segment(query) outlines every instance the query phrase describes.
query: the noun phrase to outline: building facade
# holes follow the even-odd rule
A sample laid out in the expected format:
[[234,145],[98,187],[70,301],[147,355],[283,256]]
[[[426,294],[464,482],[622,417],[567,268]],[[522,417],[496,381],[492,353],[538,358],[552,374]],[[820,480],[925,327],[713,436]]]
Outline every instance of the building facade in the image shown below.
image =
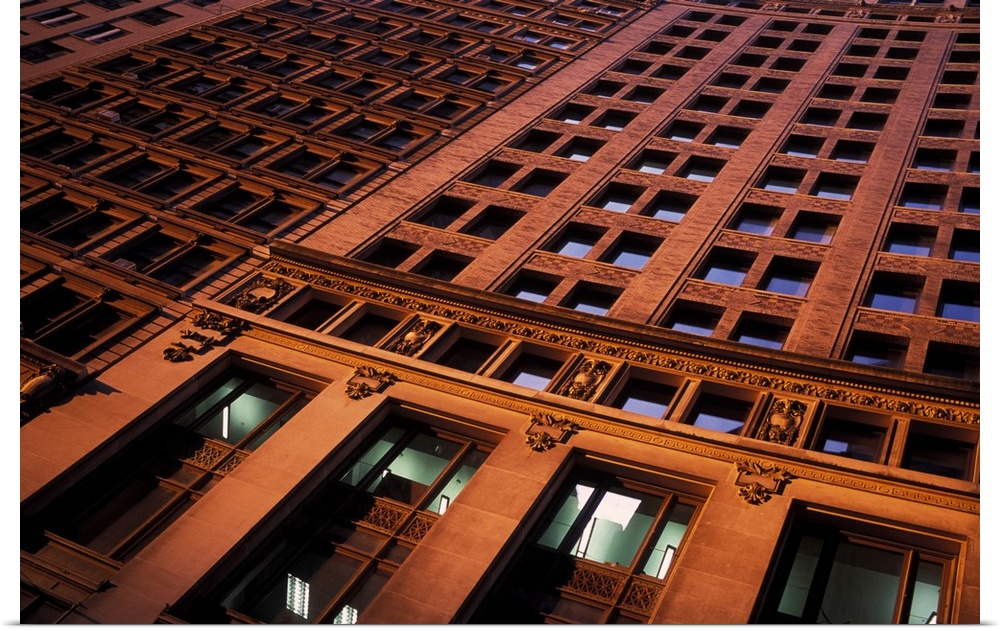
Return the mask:
[[75,623],[718,623],[978,623],[980,581],[979,314],[979,10],[972,0],[893,2],[710,0],[427,0],[207,2],[22,0],[21,173],[21,621]]

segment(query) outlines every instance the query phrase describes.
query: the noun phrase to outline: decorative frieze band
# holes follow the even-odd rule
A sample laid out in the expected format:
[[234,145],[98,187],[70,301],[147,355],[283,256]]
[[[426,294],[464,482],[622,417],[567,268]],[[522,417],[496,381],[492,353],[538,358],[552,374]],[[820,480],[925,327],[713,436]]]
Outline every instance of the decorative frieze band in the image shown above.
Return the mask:
[[719,363],[633,347],[559,331],[475,312],[466,308],[444,305],[311,272],[272,261],[263,267],[266,271],[368,300],[532,340],[559,345],[572,350],[595,354],[683,373],[829,401],[876,408],[901,414],[966,424],[979,424],[980,413],[950,406],[904,398],[898,393],[878,393],[867,391],[856,385],[836,382],[830,384],[774,374],[767,374],[742,367],[732,367]]

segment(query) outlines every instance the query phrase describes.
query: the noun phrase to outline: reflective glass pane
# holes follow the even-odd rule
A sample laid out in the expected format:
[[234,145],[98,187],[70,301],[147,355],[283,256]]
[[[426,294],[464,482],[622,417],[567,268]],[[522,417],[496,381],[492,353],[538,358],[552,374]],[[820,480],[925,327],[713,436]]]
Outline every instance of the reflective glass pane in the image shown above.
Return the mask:
[[850,543],[843,543],[838,547],[818,617],[814,622],[836,624],[892,624],[904,554]]
[[293,394],[262,383],[256,383],[220,410],[198,429],[198,433],[204,436],[236,444],[271,415],[279,406],[290,398]]
[[779,612],[798,617],[802,617],[823,544],[822,540],[812,536],[803,536],[801,540],[787,581],[778,608]]
[[614,488],[605,493],[592,513],[580,537],[571,552],[578,557],[602,563],[615,563],[625,566],[629,566],[650,528],[662,501],[659,497],[618,488]]
[[566,535],[595,490],[594,486],[588,483],[580,483],[574,487],[546,529],[539,538],[537,543],[553,549],[558,549]]
[[427,505],[426,510],[442,514],[446,511],[448,506],[464,488],[465,485],[486,459],[487,454],[480,452],[471,452],[464,460],[458,470],[454,473],[440,493]]
[[400,452],[395,456],[375,479],[371,482],[366,490],[374,495],[397,500],[411,505],[422,497],[428,488],[444,470],[460,449],[459,444],[429,435],[419,434]]
[[669,521],[664,526],[643,568],[642,573],[662,579],[666,576],[675,554],[688,527],[695,510],[693,506],[678,504],[674,509]]
[[398,427],[392,427],[385,432],[352,466],[349,470],[341,476],[340,481],[352,486],[359,484],[367,473],[373,469],[378,463],[401,438],[405,431]]
[[917,574],[907,618],[903,619],[910,624],[926,624],[937,622],[937,613],[939,606],[943,569],[941,564],[920,560],[917,566]]

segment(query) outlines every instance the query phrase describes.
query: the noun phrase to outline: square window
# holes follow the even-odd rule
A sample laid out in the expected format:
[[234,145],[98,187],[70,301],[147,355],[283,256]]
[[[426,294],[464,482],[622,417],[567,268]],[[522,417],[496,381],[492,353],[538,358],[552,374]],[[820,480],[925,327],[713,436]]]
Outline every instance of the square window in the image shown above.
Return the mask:
[[828,173],[821,173],[817,179],[810,194],[816,197],[845,201],[850,201],[856,188],[859,178],[856,176]]
[[584,138],[574,138],[557,153],[561,156],[575,161],[586,162],[591,157],[604,145],[603,141]]
[[376,313],[369,312],[364,314],[344,331],[336,336],[364,345],[373,346],[385,337],[399,322],[398,317],[391,317]]
[[651,104],[663,94],[664,90],[647,86],[639,86],[630,92],[625,96],[625,100],[631,101],[644,104]]
[[800,122],[806,124],[822,126],[834,126],[839,119],[841,112],[835,109],[811,107],[803,115]]
[[475,219],[459,231],[463,233],[486,239],[495,240],[499,238],[517,222],[525,214],[521,211],[495,206],[489,206]]
[[632,233],[624,233],[616,245],[605,254],[602,260],[614,265],[634,269],[643,269],[663,240]]
[[282,316],[278,315],[273,316],[285,323],[313,330],[318,330],[329,324],[333,318],[342,311],[343,305],[328,299],[324,296],[312,298],[287,315]]
[[732,62],[732,65],[750,67],[760,67],[768,58],[767,56],[747,53],[743,53]]
[[870,87],[863,92],[860,100],[865,103],[888,104],[894,104],[899,94],[899,90],[887,88]]
[[915,313],[917,303],[923,287],[923,280],[904,276],[880,273],[876,273],[870,285],[865,303],[865,306],[875,309],[886,310],[904,313]]
[[834,76],[847,77],[863,77],[867,71],[868,66],[864,64],[850,63],[839,63],[834,69],[832,73]]
[[890,227],[883,250],[891,253],[915,256],[930,256],[936,235],[935,227],[893,223]]
[[752,402],[705,392],[699,398],[689,417],[688,423],[694,426],[730,434],[740,434],[752,406]]
[[629,59],[624,62],[614,69],[614,71],[626,74],[638,75],[641,74],[651,67],[650,63],[633,59]]
[[749,134],[750,130],[742,128],[720,126],[710,135],[706,142],[711,145],[728,148],[738,149]]
[[806,59],[796,58],[781,57],[771,64],[772,69],[791,72],[798,72],[805,64]]
[[792,41],[787,48],[792,51],[803,52],[813,52],[818,49],[820,42],[815,40],[807,40],[797,39]]
[[472,259],[454,254],[436,251],[430,255],[412,271],[412,272],[434,279],[445,281],[450,281],[469,265]]
[[960,201],[960,206],[959,210],[964,213],[979,214],[980,212],[980,188],[964,188],[962,194]]
[[960,261],[980,262],[980,234],[978,230],[968,230],[956,229],[953,234],[951,246],[949,253],[949,259]]
[[97,44],[112,40],[129,34],[129,32],[121,28],[109,23],[102,23],[69,33],[90,43]]
[[681,177],[691,180],[703,182],[712,182],[725,165],[726,161],[696,156],[690,158],[678,174]]
[[609,110],[594,123],[593,125],[614,131],[620,131],[635,117],[634,113],[615,110]]
[[135,14],[129,17],[148,25],[158,25],[177,18],[182,17],[177,14],[155,6],[154,8]]
[[558,280],[527,273],[522,273],[517,276],[504,293],[514,297],[539,303],[544,302],[551,292],[555,289],[558,284]]
[[578,311],[595,315],[606,315],[620,295],[621,290],[617,288],[596,284],[581,282],[576,287],[564,301],[562,306]]
[[754,261],[754,257],[752,253],[717,248],[713,250],[697,276],[701,280],[735,286],[740,286],[748,273]]
[[683,301],[678,301],[671,310],[663,325],[673,330],[704,336],[711,336],[722,315],[722,309],[713,306]]
[[836,100],[850,100],[855,90],[855,86],[838,84],[825,84],[817,95],[818,98],[822,98]]
[[692,142],[704,128],[705,124],[686,121],[674,121],[660,136],[673,140],[683,142]]
[[480,340],[462,336],[453,343],[437,359],[432,361],[437,364],[470,373],[477,373],[495,353],[499,347],[498,343]]
[[678,80],[686,74],[689,68],[682,66],[678,66],[667,64],[663,64],[654,74],[655,77],[668,80]]
[[813,262],[795,260],[791,259],[775,258],[770,265],[762,281],[761,288],[766,291],[801,297],[805,296],[815,275],[818,265]]
[[662,175],[677,156],[678,154],[646,149],[629,165],[629,168],[645,173],[657,175]]
[[552,116],[552,119],[572,124],[579,124],[587,117],[594,112],[595,108],[576,104],[569,104]]
[[905,341],[887,336],[864,332],[855,332],[845,354],[845,359],[856,363],[873,366],[898,369],[902,368],[907,349],[907,345]]
[[980,357],[979,348],[970,346],[964,346],[935,342],[929,342],[923,370],[925,373],[977,382],[980,382]]
[[730,99],[721,96],[705,95],[699,96],[687,106],[687,109],[701,112],[712,113],[717,113],[723,109]]
[[519,171],[521,166],[516,164],[499,162],[491,159],[484,167],[465,179],[465,181],[488,187],[498,187],[504,184],[511,176]]
[[830,157],[836,161],[866,164],[874,148],[874,143],[845,140],[839,140],[835,145]]
[[970,152],[970,158],[967,169],[967,172],[976,174],[980,174],[980,154],[977,150],[976,152]]
[[691,46],[686,46],[676,53],[675,52],[675,57],[683,59],[699,60],[705,57],[710,51],[710,49],[706,48]]
[[722,73],[710,84],[714,86],[736,89],[741,89],[749,78],[749,75],[730,73]]
[[549,251],[566,256],[580,258],[585,257],[604,234],[603,230],[581,225],[572,225],[563,231],[561,235],[545,248]]
[[937,310],[936,317],[975,322],[980,322],[980,288],[978,283],[944,280],[942,284]]
[[730,224],[730,229],[765,236],[771,235],[774,227],[782,212],[781,208],[756,204],[746,203],[741,206],[736,216]]
[[[824,419],[814,449],[829,454],[870,462],[882,462],[884,458],[887,428],[880,424],[848,420],[828,413]],[[835,415],[837,410],[831,410]]]
[[782,93],[789,83],[789,81],[784,79],[778,79],[770,77],[763,77],[751,88],[753,91],[776,94]]
[[801,182],[805,175],[805,170],[793,169],[781,167],[769,167],[758,183],[757,187],[767,191],[792,194],[796,193]]
[[910,182],[905,184],[899,200],[899,205],[908,208],[931,210],[942,210],[944,205],[948,189],[946,185],[937,185],[917,183]]
[[663,418],[667,411],[671,402],[678,391],[677,387],[659,382],[633,377],[628,379],[611,406],[626,411],[644,415],[654,418]]
[[39,63],[46,60],[51,59],[70,53],[71,50],[54,42],[46,40],[20,47],[20,59],[29,63]]
[[865,112],[856,112],[848,119],[847,128],[854,129],[874,131],[881,131],[884,127],[888,115]]
[[443,196],[434,202],[428,207],[413,217],[410,221],[441,229],[446,228],[473,206],[473,202],[449,196]]
[[656,195],[650,204],[643,209],[642,215],[668,221],[677,222],[681,221],[685,215],[697,199],[697,197],[673,192],[663,191]]
[[605,80],[599,80],[590,88],[584,91],[584,93],[604,98],[611,98],[626,85],[624,83]]
[[[53,27],[60,26],[80,19],[84,17],[66,7],[60,7],[58,8],[49,10],[27,16],[26,19],[37,21],[44,26]],[[22,1],[21,6],[27,6]]]
[[785,342],[790,328],[787,324],[776,322],[761,316],[742,315],[730,339],[739,342],[755,346],[774,349],[781,349]]
[[562,366],[563,360],[548,357],[528,352],[522,352],[513,363],[499,378],[513,384],[539,390],[544,390]]
[[396,268],[400,265],[420,248],[412,244],[389,238],[384,238],[372,249],[361,258],[366,262],[385,267]]
[[635,201],[641,196],[643,189],[635,187],[618,184],[612,184],[597,198],[590,205],[614,212],[626,212],[630,210]]
[[945,429],[923,423],[913,423],[908,434],[902,462],[902,468],[963,480],[970,479],[975,463],[975,442],[962,440],[951,436]]
[[787,139],[782,148],[782,153],[793,156],[800,157],[813,158],[817,157],[823,146],[825,139],[817,137],[793,135]]
[[947,137],[958,138],[962,136],[965,124],[963,120],[941,119],[928,119],[925,125],[923,134],[926,136],[939,137]]
[[735,116],[756,119],[761,119],[769,110],[772,104],[764,102],[746,100],[742,100],[731,110],[730,115]]
[[879,66],[874,73],[874,78],[877,79],[897,81],[902,81],[906,79],[909,73],[909,67],[893,66]]
[[560,134],[538,130],[531,130],[521,139],[512,145],[515,148],[527,151],[538,152],[542,152],[550,146],[561,137]]
[[950,93],[938,93],[933,102],[932,107],[938,109],[950,109],[963,110],[967,109],[971,106],[972,98],[970,94]]
[[535,170],[515,187],[514,190],[528,195],[542,197],[546,196],[554,189],[566,178],[566,174],[544,170]]

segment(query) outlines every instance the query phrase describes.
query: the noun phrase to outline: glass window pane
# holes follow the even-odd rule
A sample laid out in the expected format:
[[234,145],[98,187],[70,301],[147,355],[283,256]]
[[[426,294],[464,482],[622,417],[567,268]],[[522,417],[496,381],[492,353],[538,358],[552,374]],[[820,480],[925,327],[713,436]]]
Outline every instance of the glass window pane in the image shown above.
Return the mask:
[[174,423],[183,427],[189,426],[195,420],[207,412],[210,408],[218,403],[228,396],[241,385],[246,382],[246,379],[240,376],[232,376],[216,388],[215,390],[211,391],[191,408],[176,418]]
[[663,498],[615,487],[605,493],[589,518],[580,537],[571,551],[575,556],[603,563],[615,563],[625,566],[629,566],[651,526]]
[[892,624],[903,559],[903,554],[850,543],[842,543],[838,547],[818,617],[814,622],[836,624]]
[[78,536],[67,535],[73,540],[102,554],[109,553],[130,534],[136,530],[172,500],[176,492],[168,488],[160,486],[153,477],[141,477],[133,480],[104,501],[97,511],[93,513],[75,528]]
[[834,454],[872,462],[878,461],[881,451],[881,447],[885,434],[884,428],[860,423],[855,423],[833,419],[828,419],[824,424],[818,445],[818,449],[826,453]]
[[537,541],[541,545],[554,549],[559,549],[565,537],[597,487],[588,483],[580,483],[575,485],[557,513]]
[[802,617],[823,545],[821,538],[810,536],[803,536],[801,540],[787,581],[778,608],[779,612],[798,617]]
[[215,414],[197,430],[200,435],[235,444],[244,438],[262,422],[268,418],[279,406],[290,398],[292,394],[262,383],[256,383]]
[[674,509],[669,521],[664,526],[642,571],[643,574],[661,579],[665,577],[672,562],[673,558],[688,527],[695,510],[693,506],[678,504]]
[[340,481],[354,487],[360,483],[367,473],[371,471],[388,452],[402,437],[405,432],[401,427],[391,427],[354,463],[350,469],[341,476]]
[[446,511],[449,505],[463,489],[465,485],[486,459],[487,454],[478,451],[468,454],[459,468],[451,477],[440,493],[427,505],[426,510],[442,514]]
[[367,491],[377,496],[393,499],[412,505],[423,496],[429,486],[433,483],[459,451],[462,445],[430,435],[419,434],[400,452],[396,456],[368,486]]
[[917,574],[907,618],[904,620],[910,624],[926,624],[937,622],[936,615],[939,608],[940,593],[943,571],[942,564],[919,560],[917,568]]

